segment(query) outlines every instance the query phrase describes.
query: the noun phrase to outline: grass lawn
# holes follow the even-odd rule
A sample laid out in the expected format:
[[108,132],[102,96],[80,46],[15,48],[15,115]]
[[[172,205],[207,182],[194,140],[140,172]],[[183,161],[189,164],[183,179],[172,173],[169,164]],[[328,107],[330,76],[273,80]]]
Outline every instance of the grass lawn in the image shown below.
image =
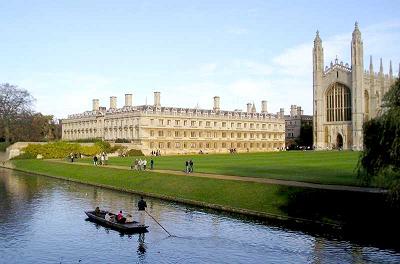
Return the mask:
[[[360,185],[355,170],[360,152],[346,151],[288,151],[284,152],[256,153],[246,153],[233,155],[227,154],[216,154],[168,156],[154,157],[155,163],[155,169],[183,170],[185,161],[191,158],[194,162],[194,168],[195,172],[200,172],[229,175],[246,176],[299,181],[328,184],[351,185]],[[136,157],[119,157],[109,159],[109,164],[114,165],[130,166]],[[91,159],[83,159],[82,162],[91,162]],[[151,157],[146,157],[149,162]]]
[[220,205],[234,208],[251,210],[270,214],[274,214],[282,216],[287,216],[286,212],[282,209],[288,204],[288,198],[290,194],[299,190],[299,188],[255,183],[192,177],[177,176],[151,172],[137,172],[119,169],[84,166],[37,160],[13,160],[15,167],[30,172],[34,172],[42,174],[76,180],[87,183],[107,185],[126,190],[130,190],[169,196]]

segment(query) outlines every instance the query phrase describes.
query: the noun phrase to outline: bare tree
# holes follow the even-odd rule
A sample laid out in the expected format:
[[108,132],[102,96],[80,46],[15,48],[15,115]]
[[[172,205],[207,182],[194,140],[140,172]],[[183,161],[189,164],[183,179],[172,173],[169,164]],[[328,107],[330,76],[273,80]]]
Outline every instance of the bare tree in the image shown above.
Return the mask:
[[0,84],[0,124],[6,144],[10,142],[11,136],[10,129],[12,124],[19,116],[23,114],[32,112],[31,108],[34,101],[34,99],[27,90],[21,89],[16,86],[7,83],[3,84]]

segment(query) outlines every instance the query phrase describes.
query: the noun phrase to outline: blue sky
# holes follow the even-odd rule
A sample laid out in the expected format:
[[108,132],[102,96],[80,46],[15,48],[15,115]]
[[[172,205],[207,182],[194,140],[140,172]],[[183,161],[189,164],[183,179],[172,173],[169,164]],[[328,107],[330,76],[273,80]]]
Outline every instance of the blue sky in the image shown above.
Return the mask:
[[339,60],[349,62],[351,33],[357,19],[363,36],[365,61],[364,66],[368,69],[369,55],[373,55],[375,70],[379,70],[379,58],[383,57],[384,71],[388,72],[389,59],[393,61],[394,71],[397,76],[400,59],[398,44],[400,40],[400,1],[216,1],[102,1],[98,0],[40,1],[0,1],[0,36],[0,83],[8,82],[29,90],[36,99],[35,110],[48,114],[53,114],[58,118],[91,109],[91,99],[98,98],[102,106],[109,106],[109,96],[114,95],[118,97],[118,106],[123,106],[125,93],[133,93],[135,105],[153,102],[153,91],[161,91],[161,105],[170,106],[212,108],[212,96],[221,96],[221,108],[226,110],[245,109],[246,102],[254,102],[260,111],[260,100],[267,100],[269,112],[276,112],[283,106],[288,113],[291,104],[301,105],[307,114],[312,114],[312,61],[311,52],[315,31],[319,30],[323,41],[326,65],[338,55]]

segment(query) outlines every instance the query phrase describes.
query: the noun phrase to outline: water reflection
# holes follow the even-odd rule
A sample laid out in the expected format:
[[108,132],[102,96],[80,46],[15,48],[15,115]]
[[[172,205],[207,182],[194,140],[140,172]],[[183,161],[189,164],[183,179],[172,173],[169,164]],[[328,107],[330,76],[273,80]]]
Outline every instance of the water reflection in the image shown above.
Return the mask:
[[175,237],[169,237],[150,217],[146,216],[146,223],[149,227],[149,233],[126,235],[88,221],[83,211],[97,207],[112,211],[122,210],[131,213],[137,221],[138,215],[136,206],[140,197],[85,185],[71,183],[49,178],[23,174],[0,169],[0,210],[8,214],[0,214],[0,255],[3,263],[104,263],[276,263],[400,263],[400,255],[397,251],[373,247],[364,247],[339,238],[322,236],[270,225],[250,219],[234,217],[230,215],[147,198],[149,213]]

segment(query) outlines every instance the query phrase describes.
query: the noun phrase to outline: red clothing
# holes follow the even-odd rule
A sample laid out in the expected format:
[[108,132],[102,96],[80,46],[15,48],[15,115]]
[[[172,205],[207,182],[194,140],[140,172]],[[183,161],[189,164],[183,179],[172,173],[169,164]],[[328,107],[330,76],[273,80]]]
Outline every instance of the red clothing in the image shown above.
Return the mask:
[[120,212],[117,216],[117,220],[120,221],[123,217],[123,216]]

